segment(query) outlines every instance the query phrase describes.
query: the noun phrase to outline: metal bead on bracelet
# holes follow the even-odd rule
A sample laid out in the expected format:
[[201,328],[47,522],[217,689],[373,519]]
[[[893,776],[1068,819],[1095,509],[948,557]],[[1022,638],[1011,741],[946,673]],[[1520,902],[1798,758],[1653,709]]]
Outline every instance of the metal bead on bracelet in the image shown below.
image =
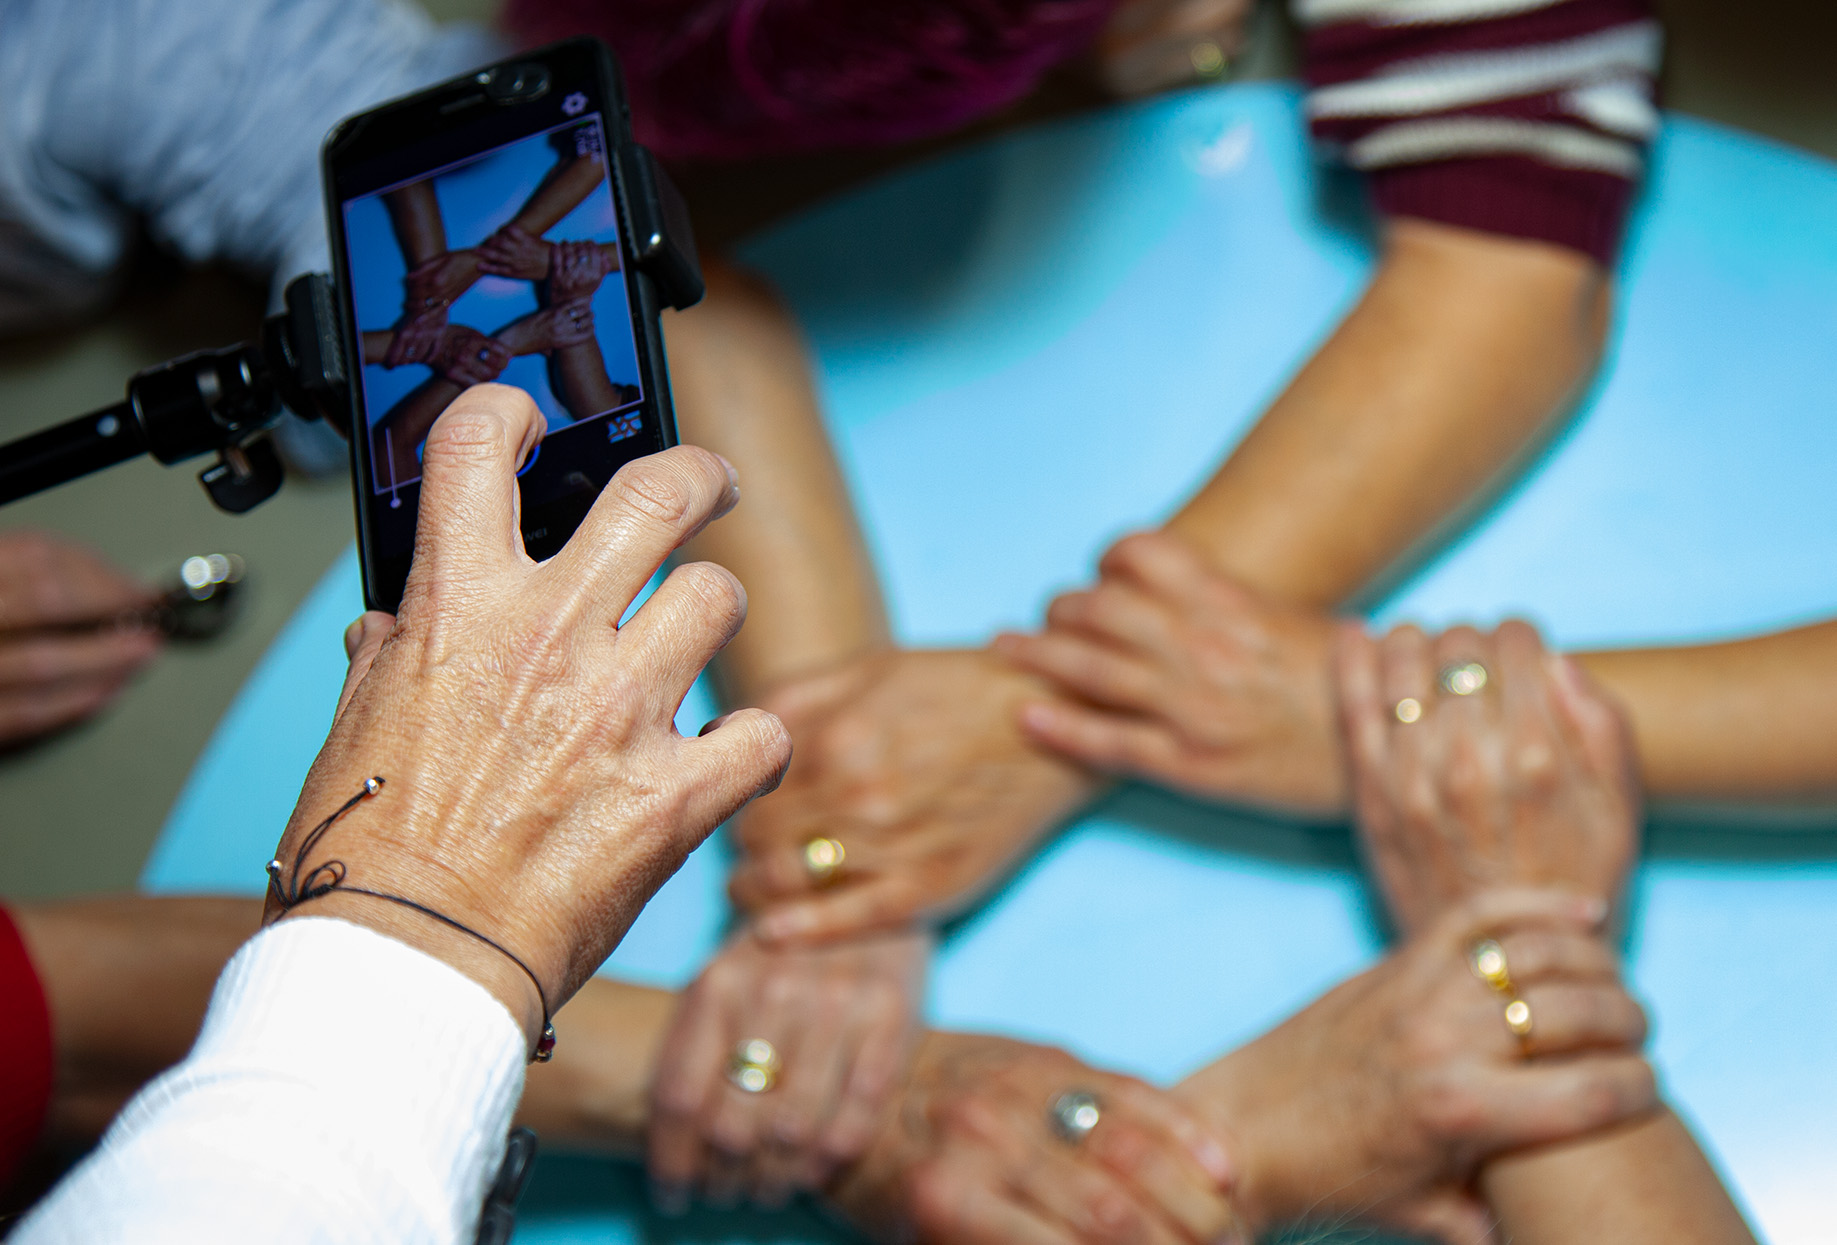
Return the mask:
[[500,943],[442,913],[410,899],[346,884],[347,867],[341,860],[326,860],[301,876],[305,860],[334,824],[360,803],[377,795],[387,781],[380,775],[365,780],[363,787],[304,837],[285,880],[285,867],[279,858],[268,862],[269,889],[282,913],[336,891],[385,901],[423,914],[486,945],[509,959],[528,977],[534,987],[542,1010],[542,1032],[530,1057],[530,1062],[549,1062],[558,1040],[546,991],[526,962]]

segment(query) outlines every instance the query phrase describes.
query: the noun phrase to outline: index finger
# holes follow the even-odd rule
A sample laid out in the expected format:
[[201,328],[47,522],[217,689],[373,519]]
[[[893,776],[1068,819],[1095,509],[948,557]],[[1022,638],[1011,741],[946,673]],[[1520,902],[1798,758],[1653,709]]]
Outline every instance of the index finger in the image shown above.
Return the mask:
[[437,419],[426,438],[414,556],[409,577],[410,589],[432,578],[444,580],[454,571],[466,574],[527,563],[519,527],[520,501],[515,472],[547,429],[543,415],[527,393],[509,386],[486,384],[466,389]]
[[606,486],[574,534],[549,563],[564,581],[590,586],[601,607],[617,621],[667,558],[709,523],[727,513],[739,499],[737,475],[725,458],[697,446],[677,446],[623,465]]

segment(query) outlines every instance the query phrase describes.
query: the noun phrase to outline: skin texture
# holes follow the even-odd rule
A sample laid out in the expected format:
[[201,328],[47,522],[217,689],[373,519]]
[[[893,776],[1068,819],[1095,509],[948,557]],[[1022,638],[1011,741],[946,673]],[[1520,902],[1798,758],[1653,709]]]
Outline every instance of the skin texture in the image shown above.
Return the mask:
[[664,316],[674,402],[682,440],[714,450],[733,462],[750,483],[747,522],[711,526],[690,542],[685,556],[752,568],[749,578],[749,626],[716,661],[715,672],[726,704],[755,704],[773,687],[892,646],[875,571],[853,516],[852,503],[822,420],[800,332],[788,312],[762,281],[712,259],[703,269],[709,291],[702,305]]
[[[1618,901],[1634,855],[1641,808],[1631,738],[1621,717],[1575,664],[1546,651],[1532,627],[1510,621],[1490,635],[1460,626],[1431,639],[1413,626],[1398,627],[1380,641],[1349,623],[1340,634],[1337,661],[1342,721],[1354,761],[1356,814],[1367,858],[1394,917],[1406,933],[1420,928],[1467,894],[1500,884],[1563,885],[1611,904]],[[1435,690],[1438,669],[1477,660],[1492,672],[1487,688],[1477,695],[1451,696]],[[1426,707],[1420,721],[1400,723],[1392,707],[1406,696]],[[1625,828],[1624,832],[1581,835],[1567,829],[1575,824]]]
[[[681,997],[654,1083],[648,1162],[656,1201],[664,1207],[683,1207],[694,1190],[718,1206],[745,1199],[768,1208],[783,1206],[795,1192],[816,1190],[865,1150],[890,1098],[901,1083],[919,1034],[917,1008],[932,946],[928,934],[906,931],[816,948],[773,948],[743,930],[732,937]],[[728,1081],[729,1058],[739,1044],[754,1037],[771,1041],[783,1064],[776,1087],[765,1094],[748,1094]]]
[[157,595],[86,549],[44,532],[14,531],[0,534],[0,752],[75,724],[104,709],[162,648],[162,636],[131,616],[155,603]]
[[[1487,1240],[1489,1214],[1467,1189],[1482,1161],[1502,1151],[1578,1135],[1650,1112],[1657,1098],[1653,1077],[1636,1050],[1646,1035],[1644,1015],[1618,982],[1614,959],[1596,937],[1605,909],[1599,902],[1560,891],[1500,890],[1457,906],[1382,963],[1336,988],[1288,1021],[1187,1079],[1175,1091],[1224,1136],[1239,1170],[1237,1204],[1258,1233],[1281,1224],[1365,1222],[1475,1245]],[[1502,1000],[1467,965],[1468,948],[1484,935],[1501,941],[1537,1020],[1527,1058],[1501,1017]]]
[[[735,827],[746,856],[730,880],[730,894],[742,909],[762,911],[755,928],[767,940],[812,943],[944,915],[972,901],[1037,841],[1043,831],[1084,803],[1097,784],[1087,773],[1044,754],[1020,736],[1013,720],[1021,702],[1039,696],[1040,686],[989,652],[891,651],[849,663],[832,673],[796,682],[764,699],[798,740],[798,760],[774,801],[763,802]],[[848,853],[841,876],[824,885],[808,875],[802,862],[803,843],[818,833],[839,839]]]
[[[1416,723],[1401,724],[1369,687],[1376,679],[1415,677],[1426,642],[1407,628],[1379,643],[1349,631],[1342,638],[1340,680],[1359,800],[1359,824],[1377,875],[1400,926],[1432,919],[1478,885],[1524,880],[1564,884],[1599,905],[1622,891],[1635,850],[1639,804],[1625,737],[1612,705],[1569,664],[1546,653],[1533,630],[1509,623],[1489,638],[1459,631],[1441,639],[1447,649],[1491,648],[1501,677],[1474,697],[1444,697]],[[1625,1120],[1612,1130],[1499,1158],[1482,1171],[1479,1183],[1498,1218],[1502,1236],[1521,1245],[1555,1245],[1599,1241],[1744,1245],[1754,1239],[1705,1158],[1676,1116],[1663,1108]],[[1505,943],[1508,970],[1532,1008],[1534,1039],[1551,1025],[1545,1004],[1522,984],[1537,954]],[[1597,953],[1612,962],[1612,949],[1603,942]]]
[[1431,540],[1519,461],[1525,448],[1565,413],[1596,365],[1605,335],[1610,281],[1591,259],[1561,247],[1490,236],[1423,221],[1400,219],[1387,223],[1378,271],[1357,305],[1204,487],[1168,524],[1218,568],[1253,590],[1285,603],[1326,607],[1343,602]]
[[1022,707],[1019,725],[1038,744],[1105,774],[1144,778],[1199,797],[1222,798],[1288,812],[1331,816],[1346,806],[1345,767],[1335,720],[1329,662],[1333,625],[1318,613],[1267,603],[1209,569],[1190,545],[1164,532],[1127,537],[1104,555],[1095,587],[1061,596],[1050,605],[1043,633],[1000,635],[993,646],[1004,658],[1054,684],[1062,695],[1031,700]]
[[[830,1197],[849,1218],[878,1240],[1069,1245],[1073,1242],[1208,1242],[1241,1240],[1226,1192],[1234,1170],[1223,1146],[1196,1114],[1144,1083],[1087,1067],[1062,1051],[992,1036],[933,1033],[922,1044],[910,1082],[867,1157],[833,1186]],[[1048,1132],[1047,1107],[1062,1093],[1075,1089],[1094,1093],[1103,1105],[1101,1119],[1082,1143],[1070,1146]]]
[[339,890],[287,910],[271,892],[268,918],[333,914],[377,929],[451,963],[501,999],[536,1044],[544,1003],[558,1009],[604,959],[649,897],[712,828],[777,781],[789,759],[789,740],[769,713],[741,710],[698,739],[679,737],[671,719],[691,683],[744,618],[744,595],[731,574],[705,563],[679,567],[623,627],[617,622],[660,564],[694,531],[729,510],[738,498],[730,468],[714,454],[684,447],[628,464],[611,482],[567,546],[542,565],[527,557],[518,533],[515,471],[542,433],[542,418],[526,394],[497,386],[478,386],[457,399],[428,436],[414,561],[398,617],[366,615],[351,638],[352,670],[330,735],[311,771],[276,858],[291,864],[314,826],[379,774],[387,781],[379,793],[352,810],[306,859],[303,874],[332,859],[343,862],[349,884],[413,899],[489,936],[523,957],[543,994],[506,957],[411,910]]

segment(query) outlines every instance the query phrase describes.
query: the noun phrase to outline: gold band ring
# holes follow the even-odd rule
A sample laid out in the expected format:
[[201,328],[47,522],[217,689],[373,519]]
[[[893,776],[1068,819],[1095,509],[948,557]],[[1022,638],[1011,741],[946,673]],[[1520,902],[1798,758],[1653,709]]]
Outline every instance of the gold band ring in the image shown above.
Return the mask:
[[1423,715],[1423,705],[1419,699],[1412,697],[1404,697],[1396,702],[1393,709],[1394,715],[1399,723],[1408,725],[1417,722]]
[[821,885],[833,880],[845,864],[847,852],[840,840],[826,837],[816,837],[807,841],[802,847],[802,861],[806,872],[812,882]]
[[1504,1007],[1504,1019],[1511,1032],[1521,1039],[1528,1039],[1532,1032],[1533,1026],[1532,1014],[1528,1002],[1521,998],[1514,998]]
[[1487,668],[1476,660],[1446,665],[1439,671],[1437,681],[1442,691],[1450,695],[1463,697],[1477,694],[1488,685],[1490,678]]
[[1500,994],[1512,996],[1516,993],[1510,974],[1504,950],[1498,941],[1488,938],[1475,943],[1470,952],[1470,963],[1473,973]]

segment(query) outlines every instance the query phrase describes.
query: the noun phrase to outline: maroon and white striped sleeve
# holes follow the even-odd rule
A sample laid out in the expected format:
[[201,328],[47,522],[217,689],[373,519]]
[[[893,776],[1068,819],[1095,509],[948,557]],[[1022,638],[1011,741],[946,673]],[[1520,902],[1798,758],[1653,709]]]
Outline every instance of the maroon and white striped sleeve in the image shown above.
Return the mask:
[[1291,0],[1305,35],[1308,116],[1315,138],[1368,177],[1375,202],[1384,213],[1564,245],[1611,265],[1658,117],[1653,90],[1662,52],[1662,33],[1648,0]]

